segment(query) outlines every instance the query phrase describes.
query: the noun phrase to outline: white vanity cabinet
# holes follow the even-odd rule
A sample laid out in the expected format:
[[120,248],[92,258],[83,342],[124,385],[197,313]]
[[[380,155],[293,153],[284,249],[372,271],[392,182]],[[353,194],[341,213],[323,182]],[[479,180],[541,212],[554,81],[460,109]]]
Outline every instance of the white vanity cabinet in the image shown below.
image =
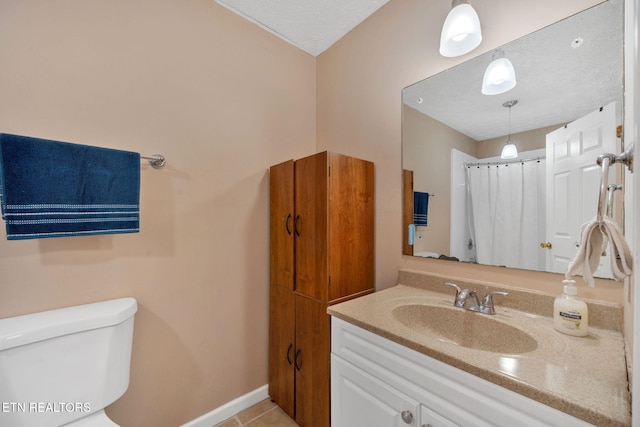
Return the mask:
[[439,361],[337,318],[332,316],[331,390],[331,427],[425,427],[445,427],[462,426],[483,427],[542,426],[583,427],[592,425],[567,414]]
[[421,407],[421,427],[458,427],[453,422],[436,413],[425,406],[423,404]]
[[332,407],[332,426],[401,427],[405,426],[440,427],[455,427],[456,425],[426,407],[410,397],[396,390],[348,362],[332,354],[331,362],[332,370],[332,394],[333,398]]
[[[386,427],[419,426],[417,416],[420,410],[419,402],[403,394],[339,357],[332,355],[331,360],[332,378],[332,426],[351,426]],[[334,414],[338,419],[333,418]]]

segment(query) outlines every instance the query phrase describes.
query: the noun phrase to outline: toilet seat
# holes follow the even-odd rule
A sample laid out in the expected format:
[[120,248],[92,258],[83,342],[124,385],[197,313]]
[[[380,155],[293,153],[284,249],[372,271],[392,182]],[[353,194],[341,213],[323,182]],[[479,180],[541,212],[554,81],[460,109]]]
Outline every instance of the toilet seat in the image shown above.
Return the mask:
[[100,410],[100,411],[72,422],[61,427],[121,427],[116,424],[110,419],[109,419],[104,410]]

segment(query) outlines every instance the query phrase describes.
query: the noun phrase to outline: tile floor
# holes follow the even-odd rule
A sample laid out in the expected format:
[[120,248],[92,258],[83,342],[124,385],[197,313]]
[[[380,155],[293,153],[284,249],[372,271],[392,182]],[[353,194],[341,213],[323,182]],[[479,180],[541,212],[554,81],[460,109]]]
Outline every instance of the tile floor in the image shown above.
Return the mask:
[[298,426],[285,412],[269,399],[267,399],[239,413],[225,421],[215,426],[216,427],[296,427]]

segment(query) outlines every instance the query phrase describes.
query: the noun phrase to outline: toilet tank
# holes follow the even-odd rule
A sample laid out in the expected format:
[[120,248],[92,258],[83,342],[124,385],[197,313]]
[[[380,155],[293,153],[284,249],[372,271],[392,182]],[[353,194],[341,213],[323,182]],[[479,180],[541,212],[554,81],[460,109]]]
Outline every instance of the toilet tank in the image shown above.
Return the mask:
[[22,427],[59,426],[99,411],[119,398],[128,389],[130,368],[134,315],[137,310],[137,302],[133,297],[112,300],[8,318],[0,319],[0,426]]

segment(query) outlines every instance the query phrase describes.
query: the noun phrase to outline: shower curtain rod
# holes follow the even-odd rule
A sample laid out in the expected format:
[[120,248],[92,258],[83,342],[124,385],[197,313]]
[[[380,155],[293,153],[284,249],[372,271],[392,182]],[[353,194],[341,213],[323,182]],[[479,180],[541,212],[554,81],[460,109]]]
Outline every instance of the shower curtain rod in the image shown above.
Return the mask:
[[490,166],[494,165],[498,166],[501,165],[505,165],[519,163],[523,163],[533,161],[538,161],[543,160],[547,157],[543,156],[534,157],[525,159],[505,160],[506,161],[486,162],[471,163],[463,162],[463,166],[467,167],[478,166]]

